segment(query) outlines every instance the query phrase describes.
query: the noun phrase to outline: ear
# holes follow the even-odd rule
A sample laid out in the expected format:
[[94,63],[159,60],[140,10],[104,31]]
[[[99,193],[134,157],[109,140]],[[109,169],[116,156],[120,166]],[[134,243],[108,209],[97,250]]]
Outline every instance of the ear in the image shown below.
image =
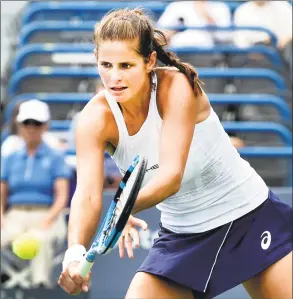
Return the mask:
[[157,53],[158,52],[154,51],[150,54],[149,59],[147,63],[147,72],[149,73],[155,68],[157,59]]

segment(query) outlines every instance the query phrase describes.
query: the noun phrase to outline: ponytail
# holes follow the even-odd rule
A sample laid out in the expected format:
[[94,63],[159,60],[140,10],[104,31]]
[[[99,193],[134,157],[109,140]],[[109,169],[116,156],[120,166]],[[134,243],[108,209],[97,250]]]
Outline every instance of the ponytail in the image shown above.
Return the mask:
[[198,74],[194,68],[190,64],[181,62],[175,53],[165,51],[163,47],[167,45],[167,41],[164,33],[159,30],[153,28],[152,22],[142,9],[138,8],[134,9],[125,8],[112,11],[105,15],[101,21],[95,25],[94,39],[96,47],[95,50],[95,55],[97,56],[100,42],[108,40],[112,41],[115,40],[135,40],[138,38],[139,42],[138,53],[142,55],[147,62],[152,51],[156,51],[158,60],[168,66],[174,66],[182,73],[186,75],[193,89],[196,96],[201,95],[203,91],[201,86],[202,82],[198,79]]
[[157,58],[164,64],[168,66],[173,66],[177,68],[181,73],[185,74],[189,81],[193,89],[196,96],[201,95],[203,91],[201,85],[203,84],[199,79],[198,74],[196,71],[190,64],[181,62],[177,55],[173,52],[165,51],[163,47],[167,45],[167,41],[165,36],[164,33],[159,30],[155,29],[154,32],[154,49],[157,53]]

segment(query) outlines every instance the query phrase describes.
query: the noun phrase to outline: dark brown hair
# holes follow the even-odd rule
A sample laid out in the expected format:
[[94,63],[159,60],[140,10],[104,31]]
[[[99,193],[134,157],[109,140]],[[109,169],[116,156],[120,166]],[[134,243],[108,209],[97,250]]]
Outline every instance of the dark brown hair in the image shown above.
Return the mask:
[[186,75],[193,89],[196,96],[202,94],[201,82],[198,77],[198,73],[196,71],[190,64],[181,62],[176,54],[165,50],[164,48],[167,44],[167,40],[163,32],[154,28],[151,22],[151,18],[141,9],[137,8],[133,9],[126,8],[111,11],[105,15],[101,21],[95,25],[94,40],[96,47],[96,51],[98,54],[98,48],[101,41],[112,40],[134,40],[138,38],[139,42],[139,48],[137,51],[148,61],[150,55],[153,51],[157,51],[157,59],[167,66],[173,66]]

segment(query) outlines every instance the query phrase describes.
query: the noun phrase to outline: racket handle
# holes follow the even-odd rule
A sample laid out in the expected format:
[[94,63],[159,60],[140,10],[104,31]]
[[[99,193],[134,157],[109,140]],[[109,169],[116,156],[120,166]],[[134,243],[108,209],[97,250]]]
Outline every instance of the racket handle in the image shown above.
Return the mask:
[[87,276],[93,266],[94,263],[92,262],[87,261],[85,257],[81,262],[80,262],[78,271],[81,277],[82,276],[84,279]]

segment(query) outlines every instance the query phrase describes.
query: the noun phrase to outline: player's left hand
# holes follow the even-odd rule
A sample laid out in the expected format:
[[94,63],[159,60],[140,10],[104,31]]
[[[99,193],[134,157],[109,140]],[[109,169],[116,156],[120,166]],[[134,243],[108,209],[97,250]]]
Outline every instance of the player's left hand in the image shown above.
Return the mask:
[[124,258],[125,247],[129,258],[134,258],[133,249],[133,244],[136,249],[140,246],[139,233],[136,227],[140,227],[145,231],[146,231],[148,227],[147,223],[143,220],[138,218],[134,218],[131,214],[126,225],[119,239],[118,246],[119,244],[119,252],[120,258]]

